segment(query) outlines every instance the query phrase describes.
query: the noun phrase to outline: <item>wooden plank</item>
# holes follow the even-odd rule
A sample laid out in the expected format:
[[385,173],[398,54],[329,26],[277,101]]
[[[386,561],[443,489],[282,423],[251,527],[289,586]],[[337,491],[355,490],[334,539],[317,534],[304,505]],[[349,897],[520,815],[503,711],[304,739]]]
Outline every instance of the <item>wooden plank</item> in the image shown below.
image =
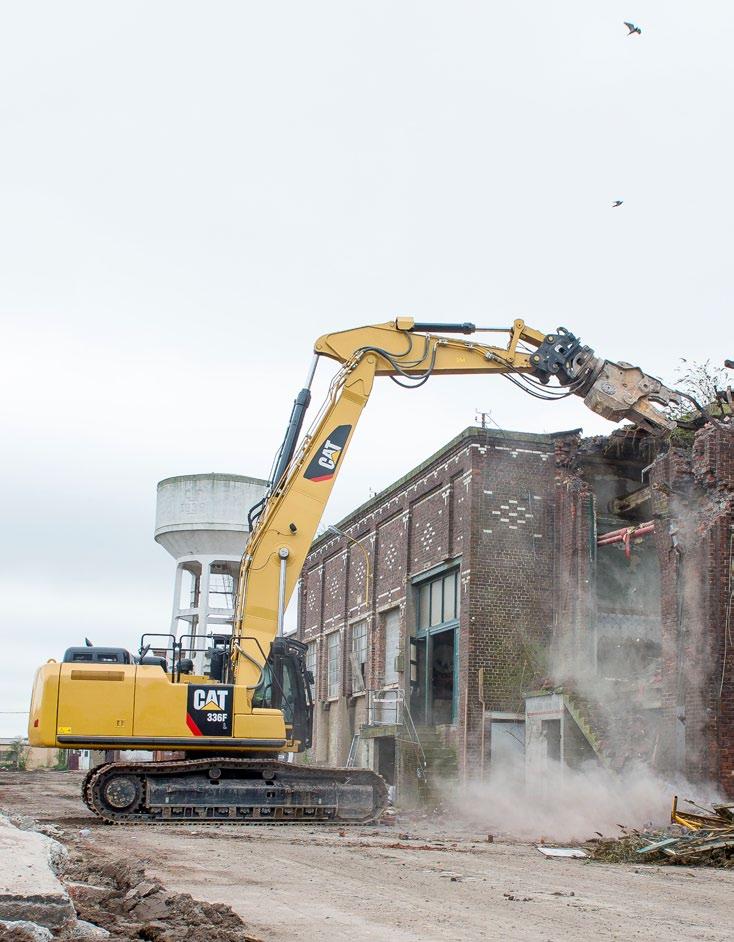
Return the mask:
[[634,491],[610,501],[610,512],[617,514],[622,515],[638,508],[651,499],[651,489],[648,484]]

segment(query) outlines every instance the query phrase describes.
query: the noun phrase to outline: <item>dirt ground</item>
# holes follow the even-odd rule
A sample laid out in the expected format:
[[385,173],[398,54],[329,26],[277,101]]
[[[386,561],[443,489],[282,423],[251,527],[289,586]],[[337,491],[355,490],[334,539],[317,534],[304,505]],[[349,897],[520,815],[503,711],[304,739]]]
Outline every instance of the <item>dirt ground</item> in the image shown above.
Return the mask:
[[730,940],[734,871],[646,865],[611,865],[580,860],[545,859],[532,844],[485,840],[487,836],[434,817],[397,816],[394,824],[364,827],[266,826],[110,826],[98,822],[80,802],[80,774],[47,772],[0,774],[0,809],[56,825],[65,832],[57,838],[78,852],[111,853],[146,866],[146,874],[172,892],[189,894],[199,901],[228,904],[244,920],[248,931],[265,942],[297,942],[316,939],[391,940],[398,942],[481,940],[522,940],[526,942],[571,942],[594,939]]

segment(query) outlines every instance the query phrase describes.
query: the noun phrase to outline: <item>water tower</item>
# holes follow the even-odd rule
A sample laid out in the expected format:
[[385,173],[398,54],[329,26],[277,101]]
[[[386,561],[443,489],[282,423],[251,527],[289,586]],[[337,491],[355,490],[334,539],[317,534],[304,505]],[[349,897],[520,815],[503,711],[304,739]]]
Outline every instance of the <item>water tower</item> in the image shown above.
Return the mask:
[[[237,475],[211,473],[170,477],[157,484],[155,539],[176,559],[176,568],[171,632],[177,639],[190,634],[196,639],[212,634],[231,634],[235,595],[240,562],[249,531],[247,523],[247,511],[265,495],[267,482],[260,479]],[[197,672],[203,668],[202,654],[195,658]]]

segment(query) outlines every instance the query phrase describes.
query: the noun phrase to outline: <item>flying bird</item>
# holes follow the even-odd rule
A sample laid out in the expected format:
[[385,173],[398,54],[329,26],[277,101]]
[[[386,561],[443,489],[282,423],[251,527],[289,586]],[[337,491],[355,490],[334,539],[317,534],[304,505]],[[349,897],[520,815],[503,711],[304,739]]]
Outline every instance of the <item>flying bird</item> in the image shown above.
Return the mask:
[[628,28],[628,36],[636,33],[641,35],[641,29],[633,23],[624,21],[624,25]]
[[622,205],[623,204],[623,200],[615,200],[612,205],[612,209]]

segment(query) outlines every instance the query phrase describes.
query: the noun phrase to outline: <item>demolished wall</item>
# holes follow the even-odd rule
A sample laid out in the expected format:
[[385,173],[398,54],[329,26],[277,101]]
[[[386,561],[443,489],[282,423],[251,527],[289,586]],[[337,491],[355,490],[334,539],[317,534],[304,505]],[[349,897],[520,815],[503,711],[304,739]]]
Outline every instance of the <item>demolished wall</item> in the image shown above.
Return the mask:
[[[734,649],[731,626],[734,483],[734,430],[725,426],[707,426],[697,432],[689,448],[676,445],[656,456],[657,443],[642,434],[619,431],[608,437],[563,443],[558,456],[556,553],[551,685],[562,686],[593,733],[599,756],[617,772],[642,761],[664,773],[717,784],[724,793],[734,795]],[[644,521],[654,521],[654,534],[622,543],[597,545],[599,536],[621,527],[634,528]]]
[[657,450],[655,441],[635,430],[619,430],[610,436],[576,440],[559,450],[556,499],[559,525],[556,535],[554,623],[550,676],[551,684],[563,687],[569,710],[583,727],[604,766],[619,771],[637,761],[650,761],[657,744],[660,707],[660,595],[657,561],[652,547],[644,540],[634,540],[634,553],[625,543],[599,544],[600,535],[638,525],[652,512],[649,489],[640,483]]
[[734,429],[708,426],[696,433],[691,450],[673,448],[651,468],[656,524],[655,540],[661,575],[661,609],[663,628],[663,693],[664,741],[658,765],[667,772],[682,772],[688,779],[715,782],[726,795],[734,797],[734,647],[731,636],[734,527]]

